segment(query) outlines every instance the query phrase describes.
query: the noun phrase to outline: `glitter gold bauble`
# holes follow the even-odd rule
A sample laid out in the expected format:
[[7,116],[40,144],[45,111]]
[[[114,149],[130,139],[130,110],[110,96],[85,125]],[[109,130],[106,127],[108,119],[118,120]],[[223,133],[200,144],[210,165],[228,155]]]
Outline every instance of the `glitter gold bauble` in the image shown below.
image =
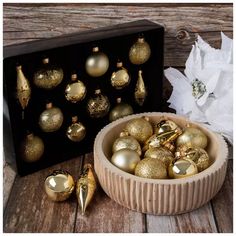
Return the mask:
[[39,125],[43,132],[53,132],[59,130],[63,122],[63,114],[59,108],[55,107],[53,107],[52,103],[48,103],[46,106],[46,110],[41,113],[39,119]]
[[122,149],[116,152],[112,155],[111,161],[115,166],[124,171],[129,173],[133,174],[136,166],[139,161],[140,161],[140,157],[138,153],[136,151],[129,149],[125,148],[127,149]]
[[125,130],[138,141],[142,144],[153,134],[153,130],[152,126],[149,121],[148,121],[143,117],[139,118],[136,118],[129,121],[126,125]]
[[149,44],[145,41],[144,37],[139,37],[137,41],[131,46],[129,53],[129,58],[132,64],[139,65],[144,63],[149,59],[151,54],[151,50]]
[[100,52],[98,47],[94,47],[92,51],[93,51],[91,55],[87,58],[85,66],[87,72],[90,76],[95,77],[99,77],[105,74],[107,71],[109,67],[109,60],[106,54]]
[[166,179],[167,177],[167,172],[165,164],[161,161],[157,159],[153,158],[144,158],[144,159],[140,161],[137,165],[135,169],[135,175],[140,177],[154,179]]
[[174,122],[170,120],[161,120],[161,121],[156,124],[155,123],[154,129],[154,133],[158,134],[163,133],[169,131],[176,130],[174,129],[178,128],[177,124]]
[[49,62],[49,58],[44,58],[43,61],[43,66],[39,70],[35,72],[33,79],[34,84],[39,88],[41,88],[49,90],[54,88],[60,84],[63,79],[63,75],[64,76],[62,68],[60,68],[54,65],[50,65]]
[[63,201],[69,198],[74,189],[75,186],[74,181],[71,175],[66,171],[60,170],[56,170],[45,179],[44,186],[46,193],[48,196],[50,200],[58,202],[59,201]]
[[142,72],[143,71],[139,70],[138,75],[138,79],[136,84],[135,91],[134,95],[136,103],[140,106],[142,106],[145,100],[147,95],[147,91],[145,87],[144,81],[142,76]]
[[30,163],[38,161],[42,156],[44,152],[44,144],[41,138],[37,136],[36,136],[32,133],[30,134],[28,134],[21,144],[21,156],[24,161]]

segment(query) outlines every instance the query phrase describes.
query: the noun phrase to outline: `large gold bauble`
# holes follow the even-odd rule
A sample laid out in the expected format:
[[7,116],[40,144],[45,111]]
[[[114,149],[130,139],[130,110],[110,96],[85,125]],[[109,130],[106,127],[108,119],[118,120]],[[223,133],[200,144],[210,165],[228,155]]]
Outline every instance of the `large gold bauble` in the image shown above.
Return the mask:
[[69,198],[74,189],[75,185],[74,181],[71,175],[66,171],[60,170],[56,170],[45,179],[44,185],[45,191],[50,200],[58,202],[59,201],[63,201]]
[[140,161],[137,165],[135,169],[135,175],[140,177],[154,179],[163,179],[167,178],[167,172],[165,164],[161,161],[157,159],[153,158],[144,158],[144,159]]
[[174,122],[170,120],[163,120],[154,125],[154,133],[159,134],[174,130],[179,127],[178,126],[175,122]]
[[208,142],[207,137],[200,129],[192,127],[187,127],[183,133],[183,134],[179,136],[176,142],[176,145],[179,146],[184,145],[188,147],[199,148],[206,148]]
[[109,60],[106,54],[100,52],[98,47],[94,47],[93,49],[93,53],[87,58],[85,66],[87,72],[90,76],[95,77],[99,77],[105,74],[107,71],[109,67]]
[[151,124],[143,117],[139,118],[136,118],[131,120],[127,123],[125,128],[131,136],[132,136],[138,141],[142,144],[153,134],[153,129]]
[[52,106],[52,103],[48,103],[46,107],[46,110],[41,113],[39,119],[39,125],[43,132],[53,132],[59,130],[63,122],[63,114],[59,108],[55,107]]
[[21,145],[21,156],[24,161],[30,163],[38,161],[42,156],[44,152],[44,144],[42,140],[42,139],[37,136],[33,136],[35,135],[31,133],[32,134],[27,135],[25,139],[23,141]]
[[33,81],[34,83],[37,87],[49,90],[54,88],[60,84],[63,79],[64,74],[62,68],[57,67],[52,65],[49,65],[49,60],[50,59],[46,58],[44,59],[43,60],[43,64],[42,68],[35,72],[34,76],[33,77]]
[[122,149],[116,152],[112,155],[111,161],[115,166],[124,171],[129,173],[133,174],[136,166],[140,160],[140,156],[139,155],[136,151],[129,149],[125,148],[127,149]]
[[145,40],[143,37],[139,37],[137,41],[134,43],[130,49],[129,54],[129,58],[132,64],[139,65],[144,63],[149,59],[151,54],[151,50],[149,45]]

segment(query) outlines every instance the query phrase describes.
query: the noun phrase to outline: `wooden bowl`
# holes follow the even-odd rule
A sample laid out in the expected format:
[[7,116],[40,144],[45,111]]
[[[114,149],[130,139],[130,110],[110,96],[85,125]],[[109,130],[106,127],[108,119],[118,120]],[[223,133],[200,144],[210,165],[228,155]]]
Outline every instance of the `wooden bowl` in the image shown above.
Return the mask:
[[[94,164],[95,170],[102,188],[109,197],[121,205],[126,207],[132,210],[144,213],[160,215],[173,215],[191,211],[203,205],[213,198],[222,186],[226,175],[228,151],[227,146],[223,138],[219,135],[196,123],[190,121],[183,117],[169,113],[155,113],[145,113],[128,116],[111,123],[102,129],[96,137],[94,145]],[[141,116],[145,116],[149,117],[151,122],[157,122],[164,118],[168,118],[176,122],[180,126],[184,128],[188,122],[194,127],[198,127],[207,135],[209,143],[208,142],[207,150],[212,162],[211,166],[205,170],[193,176],[180,179],[148,179],[139,177],[125,172],[113,165],[110,161],[112,154],[111,148],[113,143],[128,121]]]

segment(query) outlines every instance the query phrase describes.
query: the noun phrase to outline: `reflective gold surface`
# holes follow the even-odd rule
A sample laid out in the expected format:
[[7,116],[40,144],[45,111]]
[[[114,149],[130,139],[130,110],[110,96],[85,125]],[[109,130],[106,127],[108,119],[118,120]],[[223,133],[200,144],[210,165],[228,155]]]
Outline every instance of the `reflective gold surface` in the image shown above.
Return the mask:
[[67,100],[73,103],[79,102],[80,101],[84,99],[86,95],[86,88],[83,82],[79,80],[78,81],[67,85],[65,91],[65,96]]
[[147,94],[147,90],[146,90],[142,75],[142,71],[140,70],[139,69],[138,75],[138,79],[136,84],[135,91],[134,95],[136,103],[140,106],[142,106],[146,98]]
[[111,80],[111,84],[114,88],[119,89],[121,89],[129,85],[130,79],[130,77],[128,73],[127,68],[126,70],[123,66],[119,67],[117,71],[112,73]]
[[84,139],[84,138],[86,135],[86,129],[84,125],[80,122],[76,122],[72,124],[72,125],[68,127],[67,132],[67,136],[71,141],[75,142],[79,142]]
[[154,133],[158,134],[173,130],[176,130],[174,129],[178,128],[177,124],[174,122],[170,120],[163,120],[159,122],[160,123],[155,124],[154,131]]

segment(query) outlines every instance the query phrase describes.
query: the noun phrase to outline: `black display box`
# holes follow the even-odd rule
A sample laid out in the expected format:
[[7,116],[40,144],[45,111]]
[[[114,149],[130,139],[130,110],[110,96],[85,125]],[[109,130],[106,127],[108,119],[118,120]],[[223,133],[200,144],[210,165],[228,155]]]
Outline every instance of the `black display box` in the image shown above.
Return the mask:
[[[9,110],[11,128],[15,153],[17,167],[19,175],[25,175],[49,166],[81,155],[92,151],[94,140],[96,135],[105,125],[109,123],[108,116],[98,119],[90,118],[86,111],[86,103],[92,95],[97,87],[101,88],[103,94],[107,96],[110,102],[112,109],[116,104],[116,97],[122,97],[122,101],[130,104],[133,108],[135,113],[157,111],[161,111],[162,103],[163,56],[164,34],[164,28],[160,25],[154,23],[147,20],[142,20],[129,23],[121,24],[109,27],[92,30],[79,33],[75,33],[58,37],[19,44],[4,47],[4,77],[3,81],[4,85],[4,98],[7,102]],[[49,57],[51,63],[59,65],[64,71],[64,78],[61,84],[53,90],[47,91],[37,88],[33,85],[32,80],[33,74],[41,63],[42,57],[46,55]],[[42,138],[45,145],[45,149],[43,157],[38,161],[34,163],[26,163],[21,159],[19,149],[21,143],[27,131],[31,131],[36,135]],[[60,130],[52,133],[45,133],[40,130],[38,123],[39,116],[45,109],[46,102],[51,102],[62,110],[64,117],[64,121]],[[98,46],[109,58],[110,64],[109,68],[105,75],[99,78],[93,78],[88,75],[85,70],[85,60],[91,53],[93,46]],[[29,104],[25,111],[25,119],[22,121],[22,110],[16,96],[16,66],[19,62],[23,68],[23,72],[30,82],[32,92]],[[66,85],[70,82],[70,78],[72,71],[76,71],[80,80],[83,81],[87,88],[87,94],[85,99],[77,104],[72,104],[65,99],[64,92]],[[147,62],[139,66],[131,64],[128,55],[130,47],[135,43],[140,34],[144,36],[151,49],[151,57]],[[131,77],[131,81],[128,87],[121,90],[116,90],[111,86],[110,79],[112,72],[116,70],[116,64],[118,59],[122,61],[124,66],[128,71]],[[71,123],[71,116],[78,115],[80,121],[84,124],[87,129],[87,133],[85,139],[78,143],[74,143],[66,137],[66,132],[67,128]],[[143,72],[143,77],[148,93],[146,100],[142,107],[137,105],[134,98],[134,92],[140,68]]]

